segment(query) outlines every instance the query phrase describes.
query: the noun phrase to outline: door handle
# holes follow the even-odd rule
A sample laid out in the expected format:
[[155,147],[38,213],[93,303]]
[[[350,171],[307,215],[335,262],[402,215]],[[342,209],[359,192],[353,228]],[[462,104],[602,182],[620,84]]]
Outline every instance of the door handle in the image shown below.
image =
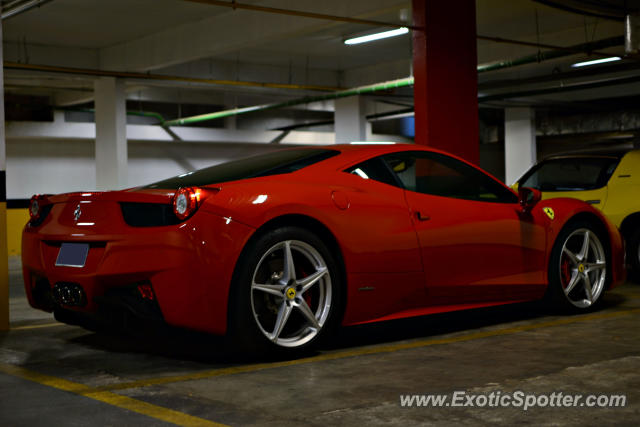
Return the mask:
[[418,220],[421,221],[425,221],[430,220],[430,216],[423,214],[419,211],[415,211],[415,215]]

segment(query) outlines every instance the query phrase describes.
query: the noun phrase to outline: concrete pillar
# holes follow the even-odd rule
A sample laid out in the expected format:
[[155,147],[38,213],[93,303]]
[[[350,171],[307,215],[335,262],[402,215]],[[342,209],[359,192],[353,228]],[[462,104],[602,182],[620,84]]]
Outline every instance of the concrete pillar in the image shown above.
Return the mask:
[[511,185],[526,172],[536,161],[535,111],[531,108],[507,108],[505,111],[505,182],[509,185]]
[[366,119],[366,106],[364,97],[360,96],[352,96],[334,100],[335,139],[335,143],[338,144],[348,143],[356,141],[367,141],[371,134],[370,125]]
[[122,81],[112,77],[101,77],[95,81],[94,89],[95,93],[96,151],[96,186],[98,190],[112,190],[125,188],[127,184],[127,150],[126,127],[126,107],[124,85]]
[[[6,203],[6,160],[5,137],[5,131],[4,90],[3,68],[0,66],[0,330],[9,330],[9,285],[8,262],[7,236]],[[4,63],[3,62],[2,23],[0,19],[0,64]],[[0,5],[0,13],[2,8]]]
[[475,0],[446,1],[428,0],[413,0],[413,25],[422,29],[413,30],[413,70],[414,80],[415,138],[416,143],[444,150],[460,156],[477,165],[479,161],[479,140],[478,121],[476,24]]

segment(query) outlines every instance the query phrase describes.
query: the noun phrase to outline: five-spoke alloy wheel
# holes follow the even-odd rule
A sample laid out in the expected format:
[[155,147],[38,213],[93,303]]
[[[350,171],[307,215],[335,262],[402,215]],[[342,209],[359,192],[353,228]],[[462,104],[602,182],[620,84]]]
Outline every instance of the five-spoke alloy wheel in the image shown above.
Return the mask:
[[559,235],[552,252],[550,274],[550,295],[557,305],[575,309],[588,309],[594,306],[601,298],[607,283],[607,254],[605,248],[597,231],[590,223],[582,222],[576,222],[567,226]]
[[290,352],[310,348],[334,326],[340,313],[341,290],[340,286],[341,276],[334,256],[323,241],[308,230],[296,227],[283,227],[263,234],[251,243],[238,265],[231,292],[230,332],[240,350],[277,350]]
[[585,308],[591,306],[599,297],[604,289],[606,277],[606,257],[602,244],[594,232],[586,228],[582,228],[574,231],[568,236],[563,245],[560,269],[561,269],[561,278],[564,294],[571,303],[579,308]]
[[271,341],[280,346],[287,347],[298,347],[313,339],[323,327],[331,310],[332,294],[331,280],[328,268],[321,254],[311,245],[299,240],[286,240],[275,244],[263,255],[254,272],[251,287],[251,305],[254,318],[261,332]]

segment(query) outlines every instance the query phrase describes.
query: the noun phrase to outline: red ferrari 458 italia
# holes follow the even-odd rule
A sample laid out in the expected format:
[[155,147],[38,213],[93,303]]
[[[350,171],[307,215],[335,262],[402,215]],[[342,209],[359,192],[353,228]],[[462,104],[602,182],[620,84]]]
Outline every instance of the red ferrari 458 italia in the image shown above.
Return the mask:
[[601,300],[604,291],[624,281],[623,250],[619,232],[595,209],[581,201],[566,198],[541,201],[539,191],[524,188],[517,194],[487,173],[454,156],[420,146],[402,145],[345,145],[285,149],[192,172],[142,187],[119,191],[33,196],[30,207],[31,219],[23,230],[22,255],[26,292],[31,306],[54,313],[59,320],[79,324],[90,318],[114,318],[118,312],[229,337],[233,345],[246,351],[267,349],[289,351],[307,349],[340,325],[349,325],[545,298],[555,305],[574,310],[589,310]]

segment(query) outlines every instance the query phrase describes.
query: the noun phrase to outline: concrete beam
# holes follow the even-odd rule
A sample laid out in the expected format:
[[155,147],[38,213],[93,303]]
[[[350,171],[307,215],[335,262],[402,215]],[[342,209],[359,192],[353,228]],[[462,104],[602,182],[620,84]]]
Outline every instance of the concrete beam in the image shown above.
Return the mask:
[[44,64],[54,66],[95,69],[93,68],[99,68],[99,51],[96,49],[62,46],[58,46],[26,43],[19,43],[7,41],[3,43],[4,55],[4,61],[37,64]]

